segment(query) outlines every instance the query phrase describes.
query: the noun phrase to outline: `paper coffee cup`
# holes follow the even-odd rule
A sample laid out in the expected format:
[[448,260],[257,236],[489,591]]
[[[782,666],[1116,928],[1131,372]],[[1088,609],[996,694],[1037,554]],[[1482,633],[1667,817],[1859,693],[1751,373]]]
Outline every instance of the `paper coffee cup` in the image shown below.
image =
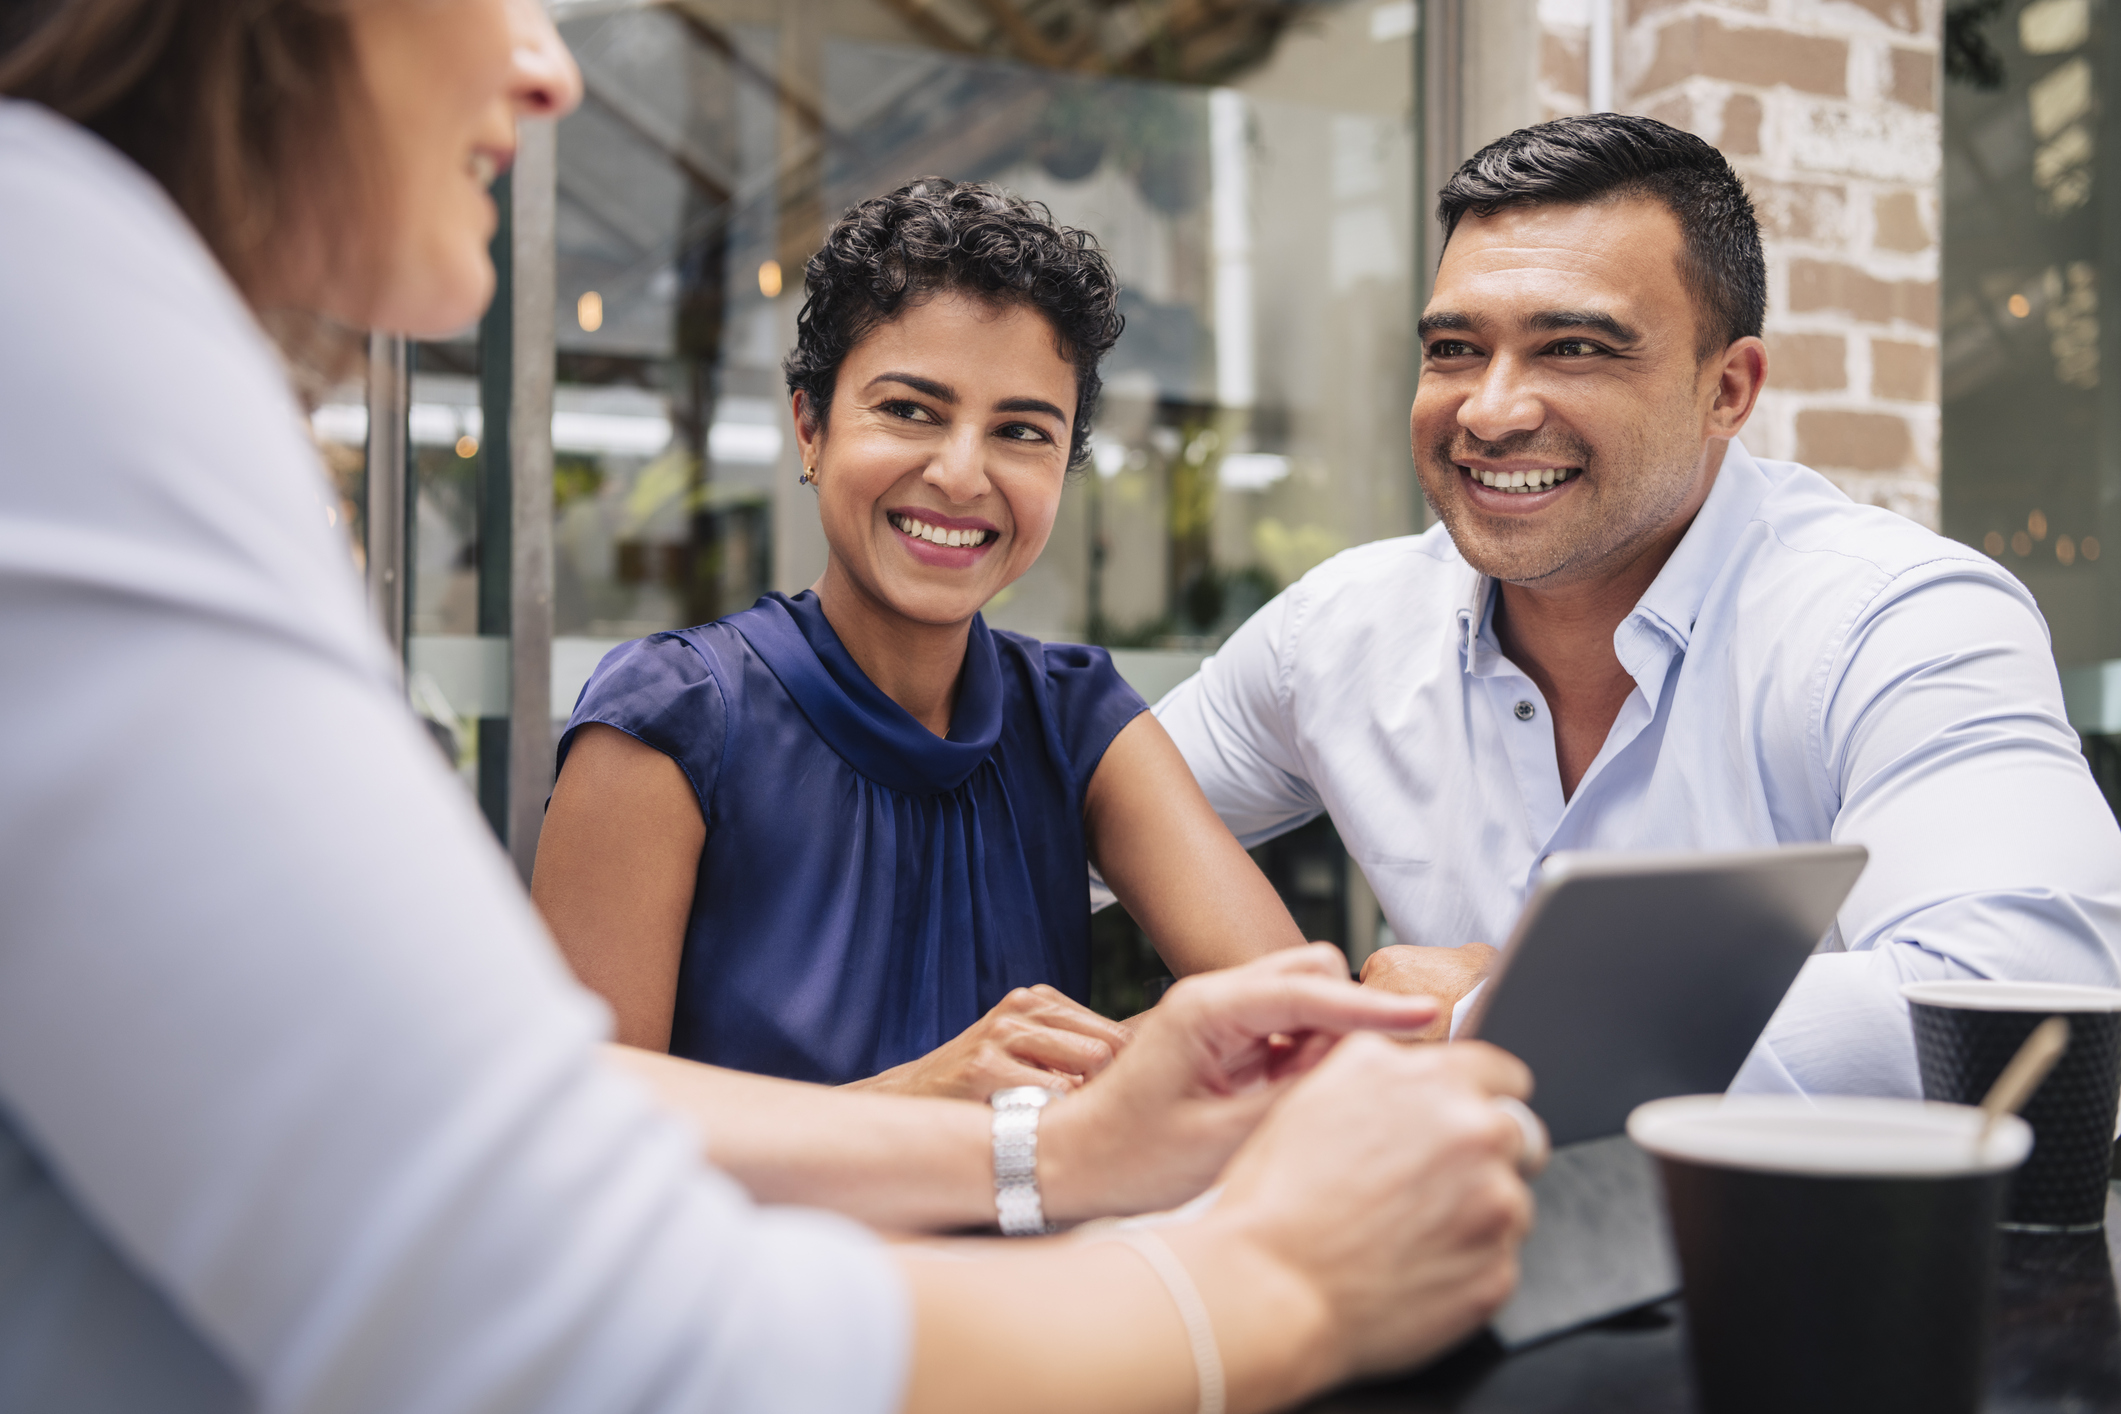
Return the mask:
[[1889,1099],[1693,1096],[1652,1102],[1633,1111],[1627,1133],[1658,1161],[1685,1287],[1690,1353],[1701,1405],[1710,1414],[1913,1410],[1973,1414],[1981,1405],[1996,1279],[1997,1231],[2008,1176],[2032,1147],[2030,1126],[2006,1116],[1980,1141],[1982,1115],[1969,1107]]
[[2012,1180],[2004,1221],[2008,1227],[2038,1231],[2091,1231],[2103,1226],[2121,1082],[2121,990],[2073,985],[1981,980],[1908,983],[1900,989],[1909,1004],[1925,1098],[1968,1105],[1978,1103],[2034,1028],[2050,1016],[2063,1016],[2070,1024],[2070,1046],[2021,1111],[2035,1135],[2032,1154]]

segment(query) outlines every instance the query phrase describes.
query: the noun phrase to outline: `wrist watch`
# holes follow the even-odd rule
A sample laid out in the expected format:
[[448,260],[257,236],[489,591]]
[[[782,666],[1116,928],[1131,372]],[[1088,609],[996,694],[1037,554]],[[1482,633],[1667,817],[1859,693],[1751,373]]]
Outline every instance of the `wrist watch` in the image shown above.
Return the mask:
[[989,1099],[993,1110],[992,1129],[994,1178],[999,1226],[1005,1237],[1040,1235],[1054,1230],[1045,1222],[1036,1171],[1037,1129],[1041,1109],[1057,1097],[1057,1092],[1036,1086],[1018,1086],[995,1091]]

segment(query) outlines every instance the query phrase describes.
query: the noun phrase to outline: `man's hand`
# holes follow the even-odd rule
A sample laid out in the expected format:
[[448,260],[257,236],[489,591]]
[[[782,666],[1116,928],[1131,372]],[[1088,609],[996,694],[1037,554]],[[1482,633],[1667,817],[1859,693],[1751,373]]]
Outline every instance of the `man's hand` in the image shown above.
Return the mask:
[[971,1027],[931,1053],[848,1087],[898,1093],[984,1101],[998,1089],[1032,1085],[1069,1091],[1102,1072],[1131,1039],[1128,1028],[1083,1007],[1049,985],[1015,989]]
[[1206,1188],[1276,1099],[1323,1058],[1341,1036],[1356,1030],[1378,1030],[1410,1039],[1436,1017],[1434,1001],[1353,986],[1338,949],[1323,944],[1280,951],[1239,967],[1189,977],[1175,984],[1156,1008],[1138,1019],[1135,1040],[1100,1078],[1047,1110],[1041,1124],[1039,1164],[1047,1214],[1059,1221],[1176,1206]]
[[1417,1038],[1424,1040],[1448,1040],[1453,1007],[1486,978],[1499,954],[1495,948],[1482,943],[1467,943],[1458,947],[1394,945],[1378,949],[1365,961],[1361,973],[1361,984],[1390,992],[1433,997],[1441,1006],[1434,1022]]

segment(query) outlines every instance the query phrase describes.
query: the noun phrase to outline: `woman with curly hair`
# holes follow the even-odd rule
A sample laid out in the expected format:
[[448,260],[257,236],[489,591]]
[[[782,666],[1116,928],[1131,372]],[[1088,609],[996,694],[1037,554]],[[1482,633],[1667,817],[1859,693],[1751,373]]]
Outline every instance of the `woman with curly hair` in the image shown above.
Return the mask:
[[1102,358],[1121,333],[1115,276],[1088,233],[1056,225],[1045,209],[982,185],[927,178],[848,210],[809,263],[797,346],[785,366],[806,481],[815,486],[830,556],[817,584],[701,627],[652,636],[614,650],[589,681],[560,745],[561,770],[540,844],[533,894],[579,974],[614,1005],[621,1040],[700,1061],[801,1079],[981,1098],[1006,1085],[1064,1088],[1101,1070],[1129,1033],[1088,1010],[1088,867],[1096,866],[1178,975],[1226,966],[1303,939],[1284,906],[1208,805],[1167,736],[1101,650],[989,629],[979,610],[1033,565],[1050,535],[1068,474],[1086,463]]

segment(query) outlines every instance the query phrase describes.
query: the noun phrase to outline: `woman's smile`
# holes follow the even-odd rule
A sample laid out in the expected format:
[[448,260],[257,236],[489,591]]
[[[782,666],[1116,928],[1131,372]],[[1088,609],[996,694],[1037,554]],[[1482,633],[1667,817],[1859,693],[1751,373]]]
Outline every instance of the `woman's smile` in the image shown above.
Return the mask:
[[1001,538],[1001,532],[986,521],[944,516],[918,509],[888,510],[885,516],[907,551],[924,564],[947,568],[971,567],[984,557]]
[[857,601],[894,635],[916,625],[939,629],[957,650],[976,612],[1035,563],[1053,525],[1065,481],[1077,388],[1075,369],[1057,346],[1053,324],[1037,310],[946,290],[918,302],[873,330],[848,351],[835,377],[841,393],[825,417],[807,418],[801,397],[795,407],[796,429],[816,490],[830,558],[818,586],[829,620],[866,671],[864,632],[850,617]]

